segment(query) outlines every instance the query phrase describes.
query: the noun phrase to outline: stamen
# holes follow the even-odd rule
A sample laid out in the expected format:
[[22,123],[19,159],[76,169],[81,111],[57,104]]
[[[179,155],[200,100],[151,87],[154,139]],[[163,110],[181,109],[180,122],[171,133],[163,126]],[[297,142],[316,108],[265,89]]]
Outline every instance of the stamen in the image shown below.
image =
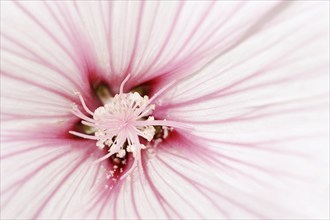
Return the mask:
[[179,128],[186,129],[192,129],[192,127],[184,123],[172,121],[164,120],[154,120],[150,121],[146,120],[148,121],[136,121],[132,123],[136,126],[159,126],[157,125],[166,126]]
[[141,114],[141,113],[147,105],[151,105],[149,104],[154,100],[160,95],[164,92],[176,82],[175,80],[173,81],[172,82],[168,84],[156,93],[155,93],[151,99],[144,104],[145,105],[140,108],[141,109],[143,110],[140,111],[136,111],[135,116],[137,116]]
[[93,115],[93,112],[87,107],[83,98],[79,92],[75,92],[75,95],[79,97],[80,100],[85,111],[91,115]]
[[123,88],[125,84],[128,80],[130,78],[130,74],[127,75],[127,76],[123,81],[120,87],[120,94],[123,94]]
[[[112,157],[114,166],[118,167],[118,163],[126,164],[126,157],[128,153],[132,154],[134,161],[132,165],[121,178],[125,178],[138,167],[140,172],[143,172],[141,157],[141,150],[145,149],[153,144],[157,145],[161,142],[159,138],[166,138],[168,135],[168,126],[178,128],[191,129],[191,127],[179,122],[164,120],[156,120],[151,115],[155,109],[155,105],[150,103],[156,98],[176,82],[172,82],[160,90],[150,99],[146,96],[142,97],[138,92],[123,93],[125,83],[130,79],[129,73],[120,86],[119,94],[108,98],[107,103],[93,111],[95,112],[90,111],[80,93],[76,93],[85,111],[93,117],[86,116],[74,103],[72,110],[73,114],[82,119],[81,124],[88,126],[94,131],[94,135],[74,131],[70,131],[69,133],[82,138],[96,140],[96,147],[108,149],[108,153],[94,162],[94,164],[101,162]],[[140,142],[143,138],[147,144],[147,147]],[[160,132],[163,131],[163,136],[159,137]]]
[[156,98],[164,92],[170,87],[174,84],[175,84],[176,80],[173,80],[172,82],[168,84],[157,92],[158,93],[155,93],[151,99],[149,100],[149,104],[150,103]]
[[97,137],[92,135],[88,135],[81,133],[73,131],[69,131],[69,133],[74,135],[77,136],[87,139],[95,140],[99,140],[98,139]]

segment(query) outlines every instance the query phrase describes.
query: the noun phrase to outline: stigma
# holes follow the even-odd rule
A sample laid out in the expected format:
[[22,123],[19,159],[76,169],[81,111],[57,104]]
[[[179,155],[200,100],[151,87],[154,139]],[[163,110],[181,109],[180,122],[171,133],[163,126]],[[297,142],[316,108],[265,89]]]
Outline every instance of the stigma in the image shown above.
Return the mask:
[[[122,83],[120,87],[120,92],[113,97],[108,97],[103,106],[98,107],[95,111],[91,111],[87,106],[82,96],[79,92],[75,93],[79,98],[85,114],[78,108],[77,104],[73,104],[71,112],[81,119],[81,123],[89,128],[89,132],[68,131],[73,135],[83,138],[94,140],[97,148],[102,149],[106,149],[106,154],[102,157],[97,159],[95,163],[101,162],[109,158],[116,158],[117,161],[125,161],[127,154],[131,154],[134,159],[132,166],[120,178],[124,178],[129,175],[138,167],[142,172],[141,151],[148,147],[152,147],[152,143],[159,143],[160,139],[156,133],[156,128],[161,127],[164,131],[164,138],[166,138],[168,131],[174,128],[186,127],[179,122],[165,120],[155,120],[152,114],[156,107],[152,102],[158,96],[168,88],[168,86],[163,88],[150,99],[147,95],[142,96],[137,92],[124,93],[123,90],[124,85],[130,76],[128,76]],[[153,140],[156,136],[157,140]]]

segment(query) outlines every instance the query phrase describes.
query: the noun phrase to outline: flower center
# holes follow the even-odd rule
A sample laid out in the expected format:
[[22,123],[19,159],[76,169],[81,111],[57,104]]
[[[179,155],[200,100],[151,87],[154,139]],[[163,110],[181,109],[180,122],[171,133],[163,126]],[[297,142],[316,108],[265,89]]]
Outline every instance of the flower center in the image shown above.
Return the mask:
[[134,162],[128,171],[122,177],[122,178],[130,174],[137,166],[142,170],[141,155],[141,150],[145,149],[153,146],[142,144],[140,140],[144,140],[144,142],[149,143],[154,139],[156,132],[156,128],[162,127],[164,133],[163,138],[166,138],[168,131],[168,127],[185,127],[181,123],[167,120],[156,120],[151,116],[153,111],[155,110],[155,104],[151,104],[153,100],[168,87],[164,88],[154,95],[150,100],[148,96],[142,97],[138,92],[123,93],[123,87],[129,76],[121,83],[120,93],[108,98],[104,105],[99,107],[93,112],[87,107],[80,93],[75,93],[79,98],[84,109],[91,117],[87,116],[80,110],[76,104],[73,105],[72,113],[82,119],[82,124],[91,128],[93,132],[89,132],[90,134],[71,131],[68,132],[79,137],[95,140],[98,148],[102,149],[106,148],[108,153],[94,162],[98,163],[111,157],[116,159],[115,163],[123,161],[128,153],[131,153],[134,159]]

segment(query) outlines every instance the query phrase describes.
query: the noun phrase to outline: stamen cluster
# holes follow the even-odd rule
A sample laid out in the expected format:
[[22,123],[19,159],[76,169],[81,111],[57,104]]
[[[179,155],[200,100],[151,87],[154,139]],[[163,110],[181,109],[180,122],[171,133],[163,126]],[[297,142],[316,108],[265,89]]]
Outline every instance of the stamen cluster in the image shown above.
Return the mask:
[[155,105],[150,103],[171,86],[174,82],[163,88],[153,95],[151,99],[147,96],[142,97],[139,93],[135,92],[123,93],[123,89],[125,82],[130,78],[129,74],[120,86],[120,92],[113,97],[103,97],[104,105],[98,108],[93,112],[87,107],[83,98],[80,93],[76,93],[86,113],[90,115],[89,117],[81,111],[75,103],[73,106],[72,113],[82,119],[81,124],[89,127],[88,132],[84,133],[73,131],[69,132],[76,136],[96,141],[96,146],[101,149],[107,149],[108,153],[94,162],[100,162],[109,158],[115,158],[114,162],[120,159],[125,165],[127,153],[132,153],[134,162],[128,171],[120,178],[123,178],[128,175],[138,166],[142,171],[141,154],[141,150],[147,148],[141,141],[143,138],[147,142],[147,146],[150,147],[150,143],[159,144],[163,139],[158,137],[155,127],[161,127],[164,134],[163,138],[167,137],[169,131],[168,127],[184,128],[188,128],[186,125],[179,122],[165,120],[156,120],[151,115],[155,109]]
[[147,141],[151,141],[155,134],[155,129],[153,125],[154,117],[150,116],[155,108],[155,104],[150,104],[148,96],[141,97],[139,93],[135,92],[133,93],[124,93],[118,94],[108,100],[108,101],[105,105],[98,108],[93,112],[90,111],[85,104],[83,99],[79,93],[77,94],[82,102],[85,109],[93,118],[88,117],[80,111],[78,107],[75,105],[72,112],[79,117],[83,119],[82,124],[94,128],[95,132],[94,136],[72,131],[70,133],[80,137],[97,140],[96,146],[102,149],[106,147],[108,148],[108,154],[99,159],[98,162],[107,159],[116,153],[116,157],[124,158],[127,152],[131,152],[136,161],[140,160],[141,155],[140,154],[141,149],[146,149],[145,145],[140,143],[139,136],[147,140]]

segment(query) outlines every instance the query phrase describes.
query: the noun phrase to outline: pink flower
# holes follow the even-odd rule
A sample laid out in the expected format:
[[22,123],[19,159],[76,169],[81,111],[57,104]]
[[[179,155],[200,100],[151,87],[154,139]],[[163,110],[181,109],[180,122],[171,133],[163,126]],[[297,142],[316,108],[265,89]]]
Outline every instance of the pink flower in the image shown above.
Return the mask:
[[329,218],[329,92],[329,2],[209,1],[46,1],[2,1],[1,6],[1,219],[272,219],[306,219]]

